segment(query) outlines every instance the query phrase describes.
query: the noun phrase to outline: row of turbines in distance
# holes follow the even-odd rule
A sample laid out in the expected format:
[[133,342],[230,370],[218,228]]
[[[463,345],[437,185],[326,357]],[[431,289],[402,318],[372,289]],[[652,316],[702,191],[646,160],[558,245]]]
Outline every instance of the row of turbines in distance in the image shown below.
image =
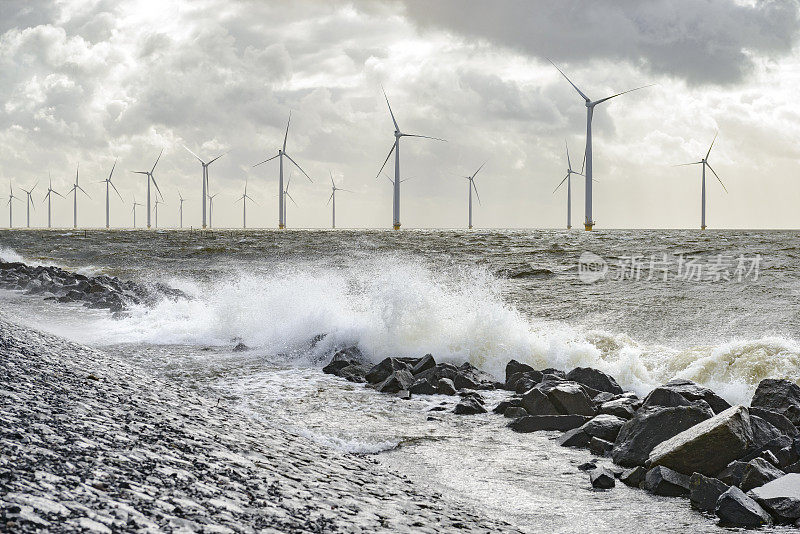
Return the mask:
[[[592,143],[592,125],[593,113],[596,106],[619,96],[651,86],[638,87],[593,101],[571,81],[562,70],[551,61],[554,66],[585,102],[587,111],[586,130],[586,144],[580,173],[572,168],[568,145],[566,149],[567,173],[552,193],[558,191],[566,182],[567,198],[567,229],[571,229],[572,175],[583,176],[585,184],[585,210],[584,229],[590,232],[595,225],[592,213],[593,160]],[[394,178],[386,176],[393,186],[392,229],[400,229],[400,185],[404,180],[400,178],[400,140],[405,137],[426,139],[445,142],[442,138],[402,132],[392,110],[388,97],[384,90],[384,95],[394,127],[394,141],[376,176],[379,178],[394,153]],[[276,154],[254,165],[256,167],[278,159],[278,229],[286,229],[286,199],[295,202],[289,193],[290,177],[284,186],[284,166],[290,163],[300,171],[309,181],[314,181],[286,150],[291,117],[290,111],[282,146],[278,148]],[[155,227],[158,228],[158,206],[165,201],[154,174],[163,152],[163,148],[150,170],[130,172],[146,176],[146,204],[138,203],[134,196],[132,204],[133,227],[136,228],[136,207],[146,207],[146,228],[151,228],[151,215],[154,216]],[[211,195],[209,189],[209,167],[225,154],[205,160],[184,146],[187,151],[199,161],[202,167],[202,229],[212,228],[213,201],[217,194]],[[710,170],[727,192],[724,184],[708,162],[716,138],[716,134],[705,156],[699,161],[679,165],[702,165],[701,200],[701,229],[706,229],[706,169]],[[480,204],[475,178],[485,165],[485,162],[472,175],[462,177],[467,180],[468,192],[468,228],[473,229],[473,191]],[[110,198],[112,189],[125,202],[112,181],[116,160],[107,178],[99,182],[105,184],[105,210],[106,228],[110,228]],[[78,228],[78,194],[89,195],[79,183],[79,166],[76,170],[75,182],[67,194],[73,194],[73,227]],[[337,187],[331,171],[331,194],[327,201],[332,207],[332,227],[336,229],[336,192],[348,190]],[[67,198],[53,189],[51,180],[42,202],[47,201],[48,219],[48,228],[52,228],[52,217],[51,206],[53,195]],[[247,194],[247,181],[243,193],[235,202],[242,202],[242,226],[247,229],[247,201],[256,202]],[[35,208],[32,193],[38,183],[29,189],[21,189],[26,193],[27,216],[27,227],[30,228],[31,207]],[[13,227],[13,201],[21,201],[11,186],[8,199],[9,215],[9,227]],[[183,204],[186,200],[179,191],[179,227],[183,229]],[[151,185],[156,189],[156,195],[152,205]]]

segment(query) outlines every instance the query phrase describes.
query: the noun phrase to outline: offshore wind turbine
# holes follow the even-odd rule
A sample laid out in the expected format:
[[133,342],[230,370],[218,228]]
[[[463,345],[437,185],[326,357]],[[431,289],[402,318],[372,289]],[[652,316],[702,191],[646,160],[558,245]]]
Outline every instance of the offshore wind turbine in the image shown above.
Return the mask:
[[[202,179],[202,228],[206,229],[206,206],[208,195],[209,180],[208,167],[215,161],[225,155],[224,153],[206,162],[184,145],[184,148],[197,159],[201,163],[203,172]],[[182,216],[182,207],[181,209],[181,218]]]
[[585,219],[584,223],[585,229],[590,232],[595,224],[592,213],[592,123],[594,108],[598,105],[609,100],[627,93],[652,86],[652,84],[628,90],[597,100],[593,101],[572,82],[561,69],[548,59],[551,63],[573,87],[585,101],[585,105],[587,109],[587,127],[585,157],[586,162],[585,169]]
[[[283,190],[283,194],[287,197],[297,206],[297,203],[289,193],[289,187],[291,180],[291,175],[290,177],[287,181],[286,187],[284,191]],[[287,203],[285,200],[283,203],[283,214],[284,226],[286,223],[286,213]]]
[[473,205],[472,200],[472,194],[473,190],[480,205],[481,203],[477,189],[474,181],[476,176],[485,165],[486,163],[485,161],[475,172],[472,176],[463,176],[468,182],[468,228],[471,229],[473,228],[472,217],[472,209]]
[[716,133],[706,155],[700,161],[677,165],[675,166],[684,166],[700,164],[702,165],[702,176],[701,199],[701,230],[706,230],[706,167],[710,170],[719,181],[726,193],[728,192],[726,187],[717,174],[708,162],[708,160],[710,153],[719,132]]
[[243,229],[247,229],[246,222],[246,204],[247,200],[249,200],[255,203],[255,202],[247,193],[247,179],[246,179],[243,196],[239,198],[236,202],[243,201]]
[[332,185],[332,193],[328,200],[328,204],[332,203],[332,228],[335,229],[336,227],[336,214],[335,195],[336,191],[353,192],[346,189],[338,188],[335,183],[332,175],[332,171],[329,171]]
[[113,188],[118,195],[120,199],[124,202],[123,198],[111,180],[117,162],[116,158],[108,178],[97,183],[106,183],[106,229],[110,229],[110,214],[109,185]]
[[135,196],[134,194],[133,201],[132,211],[133,215],[133,227],[135,230],[136,226],[136,207],[138,206],[142,206],[143,204],[136,202]]
[[182,222],[183,214],[183,203],[187,200],[183,198],[180,192],[181,191],[178,191],[179,195],[179,226],[182,230],[183,226]]
[[13,194],[13,187],[10,181],[10,194],[8,198],[9,214],[9,228],[13,228],[13,203],[12,205],[13,200],[21,201],[20,199]]
[[163,201],[163,196],[153,174],[156,166],[159,161],[161,156],[163,153],[163,147],[151,170],[149,171],[130,171],[137,174],[142,174],[147,176],[147,197],[146,202],[147,208],[147,229],[151,228],[151,182],[155,186],[159,196],[160,196]]
[[213,199],[219,194],[217,193],[213,194],[215,195],[208,195],[209,206],[208,219],[208,226],[209,228],[213,228],[212,222],[213,206]]
[[38,180],[30,190],[25,190],[24,188],[20,188],[27,194],[26,202],[27,214],[27,220],[26,227],[30,229],[30,209],[32,204],[35,211],[35,205],[32,199],[32,192],[38,184]]
[[49,180],[49,184],[47,192],[43,200],[44,203],[45,199],[48,203],[48,229],[52,228],[51,221],[51,196],[53,193],[63,198],[66,198],[52,188],[52,180],[50,176]]
[[400,180],[400,139],[403,137],[412,137],[436,140],[447,142],[443,139],[433,137],[414,134],[403,133],[400,129],[393,113],[384,89],[383,93],[395,128],[394,133],[395,140],[386,158],[378,172],[376,178],[381,175],[380,174],[394,151],[395,155],[395,178],[392,182],[394,187],[393,192],[393,228],[397,230],[401,227],[400,218],[400,184],[403,180]]
[[[286,147],[291,116],[290,111],[283,143],[282,149],[279,148],[276,155],[258,163],[252,167],[255,167],[268,162],[276,158],[280,158],[279,162],[279,222],[278,226],[280,230],[286,228],[286,221],[285,216],[286,212],[285,205],[285,200],[283,196],[285,192],[283,182],[283,156],[287,157],[312,183],[313,181],[310,177],[291,157],[286,151]],[[288,183],[286,188],[288,190]]]
[[582,167],[581,172],[577,172],[572,169],[568,146],[566,140],[565,141],[566,152],[568,163],[568,168],[565,176],[555,189],[554,188],[553,195],[561,186],[566,180],[567,186],[567,229],[571,229],[571,175],[574,174],[579,176],[583,176],[582,172],[583,168]]
[[76,175],[75,182],[72,188],[69,192],[74,194],[73,219],[73,228],[77,230],[77,196],[79,190],[85,194],[88,198],[92,198],[88,194],[79,184],[79,163],[76,167]]
[[155,214],[155,228],[158,229],[158,205],[160,204],[164,204],[164,200],[160,201],[157,197],[155,200],[154,212]]

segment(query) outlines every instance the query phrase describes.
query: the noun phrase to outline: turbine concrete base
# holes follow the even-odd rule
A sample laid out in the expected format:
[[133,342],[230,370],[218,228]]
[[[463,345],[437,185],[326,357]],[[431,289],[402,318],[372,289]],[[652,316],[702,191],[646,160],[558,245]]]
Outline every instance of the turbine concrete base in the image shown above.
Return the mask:
[[285,229],[285,225],[281,224],[279,224],[278,229]]
[[394,224],[393,227],[394,230],[399,230],[401,225],[398,223],[399,224]]
[[585,223],[585,230],[588,231],[592,231],[593,229],[594,223]]

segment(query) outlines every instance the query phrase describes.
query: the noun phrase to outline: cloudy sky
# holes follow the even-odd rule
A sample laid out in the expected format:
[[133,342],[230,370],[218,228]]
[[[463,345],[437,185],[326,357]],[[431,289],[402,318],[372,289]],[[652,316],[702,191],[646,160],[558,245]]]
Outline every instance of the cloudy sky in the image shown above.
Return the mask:
[[[315,181],[294,173],[288,226],[328,227],[331,171],[339,186],[353,191],[337,195],[337,222],[343,227],[387,227],[391,225],[391,184],[376,174],[393,141],[391,120],[380,87],[385,87],[402,130],[447,139],[448,143],[404,138],[402,149],[402,220],[404,227],[465,227],[468,185],[462,176],[488,161],[476,180],[482,203],[474,208],[477,227],[562,227],[565,223],[566,191],[552,192],[566,171],[565,139],[579,168],[585,141],[585,108],[581,99],[545,58],[552,58],[593,99],[642,85],[657,84],[597,107],[594,119],[595,220],[602,227],[698,227],[700,214],[700,168],[671,166],[702,158],[716,131],[720,133],[710,160],[730,192],[726,193],[716,180],[708,182],[708,225],[713,228],[800,228],[798,164],[800,160],[798,4],[791,0],[513,0],[262,1],[210,0],[4,0],[0,5],[0,184],[27,188],[39,179],[33,224],[47,223],[42,196],[50,172],[54,188],[63,193],[70,187],[79,162],[81,182],[92,198],[80,198],[80,224],[103,225],[104,179],[118,157],[114,180],[124,199],[112,198],[112,224],[130,226],[132,197],[144,201],[146,179],[129,171],[149,169],[162,147],[165,151],[155,175],[167,201],[158,214],[162,226],[177,226],[178,190],[186,197],[184,224],[199,225],[201,168],[182,145],[208,158],[227,152],[210,170],[215,226],[240,226],[242,204],[234,204],[249,179],[248,193],[259,203],[248,208],[248,227],[277,226],[277,161],[255,168],[251,165],[276,153],[291,109],[288,151]],[[583,220],[583,183],[573,181],[573,225]],[[55,224],[71,224],[71,200],[54,202]],[[15,225],[24,224],[24,203],[14,209]],[[2,225],[9,220],[4,200]]]

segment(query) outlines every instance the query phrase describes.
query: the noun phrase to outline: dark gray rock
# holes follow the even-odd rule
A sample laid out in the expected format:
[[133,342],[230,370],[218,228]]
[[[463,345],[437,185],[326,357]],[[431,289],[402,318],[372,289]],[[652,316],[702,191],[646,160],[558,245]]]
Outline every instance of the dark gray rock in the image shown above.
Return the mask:
[[707,477],[699,473],[694,473],[689,479],[690,500],[692,507],[699,510],[712,513],[715,511],[717,501],[722,494],[728,490],[730,486],[715,478]]
[[361,383],[366,382],[365,375],[367,370],[362,364],[352,363],[350,365],[346,366],[338,371],[337,376],[345,379],[351,382]]
[[410,368],[407,364],[396,358],[385,358],[385,359],[371,368],[365,376],[367,382],[374,384],[378,384],[385,381],[394,372],[402,370],[407,370]]
[[[793,452],[793,440],[788,436],[784,435],[780,435],[758,446],[753,446],[748,453],[739,459],[746,462],[758,457],[763,457],[765,453],[769,452],[777,457],[783,449],[787,449],[786,464],[792,463],[794,457]],[[751,417],[751,422],[759,418]]]
[[351,364],[349,360],[334,360],[322,368],[323,373],[328,374],[338,375],[339,371],[345,367]]
[[566,447],[583,448],[588,448],[592,436],[587,435],[581,428],[575,428],[564,433],[558,440],[559,445]]
[[437,387],[428,380],[429,379],[416,379],[410,388],[411,393],[418,395],[432,395],[438,393]]
[[760,449],[768,443],[778,438],[783,437],[790,439],[789,436],[785,436],[780,430],[762,418],[755,416],[750,416],[750,423],[753,435],[751,449]]
[[595,437],[591,437],[589,444],[589,449],[592,454],[598,456],[604,457],[610,454],[610,453],[613,448],[613,442],[608,441]]
[[508,384],[511,377],[518,373],[523,373],[532,371],[536,371],[533,367],[527,364],[522,363],[512,358],[507,364],[505,370],[505,383]]
[[602,403],[599,409],[599,413],[603,414],[616,416],[626,420],[633,418],[636,411],[636,401],[632,399],[624,397],[620,397]]
[[760,382],[751,401],[751,406],[768,410],[785,416],[790,422],[796,426],[800,423],[800,387],[788,380],[782,379],[765,379]]
[[800,435],[796,426],[784,415],[764,408],[751,406],[749,411],[751,416],[756,416],[761,418],[780,430],[785,435],[792,437]]
[[452,379],[456,389],[494,389],[495,382],[492,376],[480,370],[467,361],[458,368],[456,375]]
[[534,415],[519,418],[509,423],[508,427],[515,431],[525,433],[539,431],[565,431],[580,427],[590,418],[586,416],[574,415],[544,415],[538,416]]
[[668,382],[663,386],[678,392],[690,401],[703,401],[707,402],[716,415],[731,407],[731,405],[710,389],[698,385],[690,380],[682,379],[675,379]]
[[475,397],[469,397],[464,399],[455,406],[454,411],[455,414],[464,415],[473,415],[487,413],[486,409]]
[[646,396],[642,404],[641,408],[644,409],[652,407],[670,407],[687,406],[692,403],[682,395],[673,389],[662,386],[654,389]]
[[612,457],[615,463],[625,467],[633,467],[639,465],[644,465],[654,447],[664,441],[697,424],[712,417],[712,411],[693,405],[667,408],[657,407],[646,409],[640,409],[632,419],[623,424],[615,442]]
[[410,400],[412,396],[411,392],[408,390],[401,390],[396,393],[396,396],[404,400]]
[[689,495],[689,483],[690,477],[662,466],[658,466],[647,471],[642,487],[654,494],[673,497]]
[[734,486],[730,488],[720,496],[715,509],[715,513],[719,518],[722,525],[726,526],[753,527],[758,527],[772,524],[771,516],[754,500],[749,497],[738,488]]
[[615,479],[612,473],[608,470],[604,468],[598,468],[588,471],[592,487],[596,489],[612,489],[615,485]]
[[506,385],[506,389],[512,390],[519,394],[523,394],[538,385],[542,380],[542,375],[537,371],[530,371],[532,372],[519,373],[513,376],[510,381]]
[[494,413],[503,414],[508,408],[513,407],[522,407],[521,399],[517,398],[512,398],[502,401],[492,410]]
[[619,477],[622,482],[628,486],[639,488],[644,481],[647,471],[644,467],[638,466],[623,471]]
[[742,491],[746,492],[754,488],[759,487],[771,481],[784,476],[783,472],[771,464],[766,460],[762,458],[755,458],[747,463],[744,469],[742,479],[739,486]]
[[408,390],[413,385],[414,379],[410,372],[406,367],[393,372],[382,382],[376,387],[377,391],[384,393],[396,393],[402,390]]
[[597,466],[596,461],[592,460],[581,464],[577,466],[578,470],[583,471],[589,471],[597,468]]
[[544,375],[551,375],[559,379],[564,380],[566,379],[566,373],[561,370],[553,368],[547,368],[540,371]]
[[521,405],[530,415],[557,415],[561,413],[553,404],[547,395],[537,388],[533,388],[522,396]]
[[511,418],[517,418],[527,416],[528,412],[524,408],[518,407],[510,407],[502,414],[506,417]]
[[448,378],[440,378],[437,383],[437,393],[445,395],[455,395],[456,389],[454,385],[452,380]]
[[731,462],[715,476],[717,478],[730,486],[738,486],[741,482],[747,464],[748,463],[736,460]]
[[749,491],[748,495],[756,501],[781,522],[793,522],[800,519],[800,474],[790,473]]
[[593,418],[582,426],[581,428],[587,435],[601,439],[613,443],[616,439],[619,432],[626,420],[612,415],[603,415],[601,414]]
[[576,367],[566,374],[565,379],[582,384],[598,391],[615,394],[619,394],[623,393],[623,389],[618,384],[614,378],[599,370],[587,367]]
[[436,367],[436,363],[435,360],[431,354],[427,354],[419,360],[411,369],[412,375],[417,375],[422,372]]
[[596,410],[591,400],[583,389],[577,383],[563,382],[547,390],[547,397],[560,413],[567,415],[595,416]]

